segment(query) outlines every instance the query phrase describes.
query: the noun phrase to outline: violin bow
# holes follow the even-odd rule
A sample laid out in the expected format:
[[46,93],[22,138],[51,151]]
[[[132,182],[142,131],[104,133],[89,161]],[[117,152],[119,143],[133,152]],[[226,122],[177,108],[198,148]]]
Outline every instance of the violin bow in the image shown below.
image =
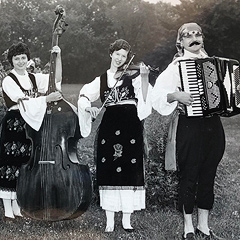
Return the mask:
[[105,105],[110,96],[113,92],[114,91],[117,84],[121,79],[123,75],[124,75],[133,59],[135,56],[135,54],[133,54],[131,58],[127,64],[125,68],[122,72],[120,76],[117,80],[113,87],[112,88],[110,92],[105,100],[99,110],[99,114]]

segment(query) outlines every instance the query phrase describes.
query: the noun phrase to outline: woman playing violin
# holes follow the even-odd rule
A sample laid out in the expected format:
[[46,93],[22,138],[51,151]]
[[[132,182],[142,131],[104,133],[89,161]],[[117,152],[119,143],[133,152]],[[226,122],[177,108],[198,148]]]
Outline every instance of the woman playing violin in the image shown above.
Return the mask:
[[145,208],[144,166],[144,149],[143,126],[142,120],[148,116],[151,112],[151,108],[148,101],[148,92],[151,88],[149,87],[148,78],[149,70],[143,63],[134,79],[127,74],[122,74],[121,78],[115,78],[116,71],[131,58],[131,47],[128,42],[122,39],[119,39],[110,45],[109,51],[111,60],[110,67],[105,73],[100,76],[95,78],[91,83],[84,85],[80,92],[78,103],[79,120],[82,137],[86,137],[90,134],[91,128],[91,120],[98,115],[99,109],[95,107],[91,107],[91,102],[96,101],[99,97],[104,104],[106,109],[101,122],[96,139],[96,170],[97,184],[99,188],[100,198],[100,206],[105,210],[107,219],[105,232],[112,232],[114,229],[114,213],[120,211],[123,213],[122,220],[122,225],[125,230],[129,232],[134,230],[130,222],[130,217],[134,210],[140,210]]
[[[57,101],[63,98],[59,91],[52,93],[48,95],[44,95],[48,88],[48,84],[49,76],[45,74],[31,74],[26,71],[28,61],[30,60],[30,52],[26,44],[20,42],[9,47],[7,58],[13,68],[10,72],[8,76],[5,77],[2,83],[3,95],[8,110],[2,121],[2,127],[0,145],[0,196],[3,200],[5,215],[5,220],[13,220],[15,216],[22,217],[21,212],[16,199],[16,182],[19,175],[19,170],[21,165],[29,160],[31,152],[31,144],[30,140],[26,138],[25,128],[24,127],[25,123],[31,126],[34,130],[38,131],[42,123],[46,110],[47,102]],[[51,51],[57,54],[56,71],[56,80],[58,88],[60,91],[61,85],[61,77],[62,71],[60,51],[60,47],[56,46]]]

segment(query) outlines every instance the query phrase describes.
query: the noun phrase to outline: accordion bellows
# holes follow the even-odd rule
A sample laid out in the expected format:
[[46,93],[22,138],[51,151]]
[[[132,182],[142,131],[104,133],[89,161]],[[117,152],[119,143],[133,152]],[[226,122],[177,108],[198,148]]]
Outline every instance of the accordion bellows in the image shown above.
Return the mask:
[[211,58],[183,60],[179,61],[179,67],[182,89],[183,91],[188,92],[193,96],[194,102],[189,106],[185,106],[186,114],[189,117],[199,117],[210,116],[216,114],[223,116],[232,116],[240,113],[240,88],[239,65],[238,60],[216,57]]

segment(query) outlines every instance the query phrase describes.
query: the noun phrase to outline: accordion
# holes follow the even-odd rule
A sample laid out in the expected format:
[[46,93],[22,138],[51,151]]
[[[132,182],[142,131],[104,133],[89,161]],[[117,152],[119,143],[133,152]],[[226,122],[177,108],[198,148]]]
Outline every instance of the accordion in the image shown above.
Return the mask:
[[239,66],[238,60],[215,57],[199,59],[194,60],[192,59],[179,61],[179,67],[182,90],[191,94],[194,100],[191,106],[185,106],[186,114],[187,117],[199,117],[210,116],[216,114],[223,116],[229,117],[240,113],[240,89]]

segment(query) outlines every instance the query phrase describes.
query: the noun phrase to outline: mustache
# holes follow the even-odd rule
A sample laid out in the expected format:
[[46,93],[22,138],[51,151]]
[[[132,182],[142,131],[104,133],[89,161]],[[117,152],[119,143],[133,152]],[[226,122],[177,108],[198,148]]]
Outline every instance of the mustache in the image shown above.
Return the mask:
[[189,47],[190,47],[194,45],[200,45],[202,43],[198,41],[195,41],[191,43],[190,42]]

